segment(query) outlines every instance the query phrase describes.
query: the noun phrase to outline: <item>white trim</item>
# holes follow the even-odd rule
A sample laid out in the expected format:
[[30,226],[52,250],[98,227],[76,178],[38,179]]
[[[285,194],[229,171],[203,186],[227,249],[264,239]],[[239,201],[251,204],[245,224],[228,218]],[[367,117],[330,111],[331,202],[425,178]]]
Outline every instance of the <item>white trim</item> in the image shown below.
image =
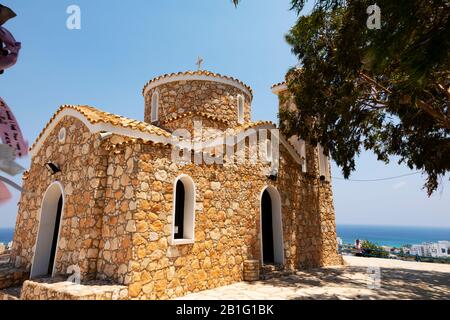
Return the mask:
[[[190,176],[185,174],[181,174],[174,180],[173,189],[173,197],[172,224],[170,242],[171,245],[191,244],[195,242],[195,219],[196,215],[195,211],[196,203],[196,186],[193,180]],[[190,233],[190,237],[181,239],[175,239],[174,236],[175,223],[176,197],[176,189],[177,183],[181,180],[184,186],[185,190],[184,213],[184,231]]]
[[329,163],[329,157],[324,153],[324,149],[319,143],[317,148],[318,154],[319,174],[319,176],[323,176],[325,177],[325,181],[329,181],[330,180]]
[[159,86],[165,84],[178,81],[209,81],[216,82],[232,86],[246,93],[249,97],[253,97],[251,93],[244,85],[240,83],[236,80],[227,79],[218,77],[213,75],[186,74],[182,74],[180,75],[174,75],[165,77],[155,80],[147,85],[144,90],[144,96],[146,96],[148,92],[154,88]]
[[[61,214],[58,232],[54,262],[53,263],[53,268],[51,276],[53,277],[55,273],[56,264],[56,260],[58,253],[58,248],[60,237],[60,232],[62,227],[62,223],[64,214],[65,198],[65,193],[63,185],[59,181],[55,181],[49,185],[45,192],[41,202],[41,206],[39,216],[39,221],[33,255],[32,264],[30,272],[30,279],[36,276],[41,276],[44,274],[39,274],[35,275],[36,269],[35,261],[36,259],[36,253],[38,250],[38,246],[39,236],[41,232],[42,213],[45,205],[49,205],[46,202],[47,198],[52,195],[50,191],[54,192],[52,189],[59,187],[59,196],[62,196],[63,202],[61,210]],[[60,198],[57,196],[56,203],[57,207],[57,202]]]
[[[92,134],[104,132],[108,132],[112,134],[116,134],[129,137],[152,141],[156,143],[173,144],[173,136],[167,137],[155,134],[147,133],[132,129],[115,126],[109,123],[103,123],[91,124],[85,116],[78,111],[70,108],[67,108],[58,113],[45,130],[40,138],[36,141],[34,146],[30,151],[30,156],[33,157],[37,154],[45,141],[61,120],[66,116],[71,116],[81,121],[88,129]],[[280,141],[298,164],[303,164],[302,160],[294,149],[281,134],[280,137]],[[272,124],[269,125],[265,124],[253,128],[276,128],[276,126]]]
[[193,244],[195,243],[195,239],[173,239],[173,235],[172,233],[171,245],[180,245],[189,244]]
[[113,125],[109,123],[101,123],[91,124],[87,118],[82,114],[76,110],[69,108],[67,108],[62,111],[52,120],[50,124],[45,130],[42,136],[37,140],[35,145],[30,151],[31,157],[35,156],[38,152],[47,138],[61,120],[66,116],[70,116],[78,119],[88,128],[91,133],[106,132],[110,132],[115,134],[148,140],[158,143],[162,143],[167,144],[171,143],[171,137],[166,137],[155,134],[146,133],[140,131],[127,128],[119,127]]
[[277,95],[282,92],[288,90],[288,88],[286,84],[287,83],[281,83],[283,84],[276,85],[272,87],[272,93],[277,94]]
[[284,249],[282,209],[281,197],[278,191],[275,187],[271,186],[265,186],[260,193],[259,199],[260,215],[260,229],[259,233],[260,243],[261,265],[264,265],[263,250],[262,218],[262,198],[264,191],[268,191],[271,198],[272,208],[272,224],[273,234],[274,262],[278,264],[283,264],[284,266],[285,260]]
[[284,136],[280,134],[279,137],[280,140],[283,145],[288,151],[294,159],[297,164],[303,165],[304,163],[304,162],[295,150],[288,142],[284,137]]
[[[303,165],[304,161],[290,143],[286,140],[282,134],[280,134],[279,139],[281,143],[287,150],[297,164]],[[209,139],[202,142],[203,147],[212,148],[218,146],[222,141],[222,137],[226,137],[228,133],[224,132],[225,133],[221,136],[220,135],[213,139]],[[247,128],[244,132],[250,129],[258,130],[259,129],[276,129],[276,126],[272,124],[262,124],[254,127]],[[244,135],[238,135],[238,133],[232,133],[236,139],[233,145],[234,145],[247,138],[251,134],[248,132]]]

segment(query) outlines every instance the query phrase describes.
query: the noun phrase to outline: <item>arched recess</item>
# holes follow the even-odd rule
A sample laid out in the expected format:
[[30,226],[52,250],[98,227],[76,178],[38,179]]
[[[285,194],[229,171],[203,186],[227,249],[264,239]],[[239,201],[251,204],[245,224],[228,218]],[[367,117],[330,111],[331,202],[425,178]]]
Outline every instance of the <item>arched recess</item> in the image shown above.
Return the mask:
[[155,122],[158,121],[159,107],[159,93],[160,92],[156,91],[152,94],[151,103],[151,122]]
[[183,174],[175,179],[174,184],[173,211],[172,244],[185,244],[194,242],[195,222],[195,199],[196,190],[194,182],[190,176]]
[[39,224],[33,260],[31,269],[30,278],[34,278],[44,276],[53,276],[58,243],[59,237],[61,220],[64,207],[64,190],[62,185],[58,182],[55,182],[49,186],[45,193],[42,201],[39,219]]
[[238,95],[237,100],[237,106],[238,122],[239,124],[243,124],[244,122],[244,112],[245,100],[243,96],[242,95]]
[[284,264],[284,255],[283,232],[281,205],[281,198],[277,189],[271,186],[267,186],[262,191],[260,197],[260,222],[261,238],[260,236],[261,244],[261,264]]

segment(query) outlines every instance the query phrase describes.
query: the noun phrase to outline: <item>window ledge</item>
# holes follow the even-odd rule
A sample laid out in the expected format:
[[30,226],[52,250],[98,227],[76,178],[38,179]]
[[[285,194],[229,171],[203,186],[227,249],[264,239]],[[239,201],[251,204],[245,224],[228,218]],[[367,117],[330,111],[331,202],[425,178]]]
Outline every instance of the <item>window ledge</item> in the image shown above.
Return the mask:
[[195,240],[193,239],[172,239],[171,244],[174,245],[193,244],[194,244]]

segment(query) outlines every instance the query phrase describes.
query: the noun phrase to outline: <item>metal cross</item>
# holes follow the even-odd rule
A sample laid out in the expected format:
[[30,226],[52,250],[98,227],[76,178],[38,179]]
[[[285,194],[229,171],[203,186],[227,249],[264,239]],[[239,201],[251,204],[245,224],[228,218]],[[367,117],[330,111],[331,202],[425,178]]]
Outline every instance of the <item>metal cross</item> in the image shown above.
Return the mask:
[[203,61],[204,62],[203,58],[202,58],[199,56],[197,60],[196,64],[198,68],[198,71],[200,71],[202,66]]

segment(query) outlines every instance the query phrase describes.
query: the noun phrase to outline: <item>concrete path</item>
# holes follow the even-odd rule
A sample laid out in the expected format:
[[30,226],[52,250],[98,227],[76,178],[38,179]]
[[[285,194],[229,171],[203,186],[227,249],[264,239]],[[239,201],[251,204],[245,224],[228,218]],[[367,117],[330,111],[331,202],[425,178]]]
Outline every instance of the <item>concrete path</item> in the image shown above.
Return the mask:
[[346,265],[339,267],[331,267],[299,272],[289,276],[251,283],[243,282],[220,288],[187,295],[178,299],[195,300],[265,300],[312,299],[445,299],[450,300],[450,264],[439,264],[401,261],[397,260],[345,256]]

